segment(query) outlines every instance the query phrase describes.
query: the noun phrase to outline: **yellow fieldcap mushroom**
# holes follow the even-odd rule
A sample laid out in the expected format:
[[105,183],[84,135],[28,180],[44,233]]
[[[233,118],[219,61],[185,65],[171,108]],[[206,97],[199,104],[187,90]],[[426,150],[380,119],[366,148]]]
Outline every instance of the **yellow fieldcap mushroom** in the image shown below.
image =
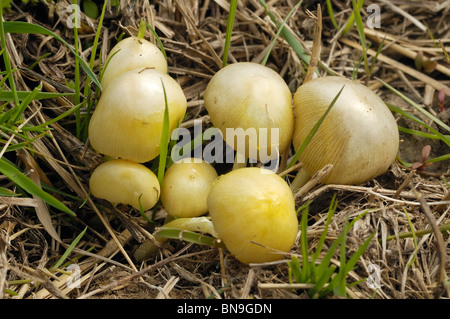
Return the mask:
[[153,69],[135,69],[122,74],[114,79],[103,92],[89,123],[89,140],[92,147],[99,153],[112,157],[116,157],[142,163],[150,161],[159,155],[165,107],[164,88],[166,93],[169,116],[169,135],[183,119],[187,108],[187,101],[183,91],[179,84],[170,76]]
[[214,183],[208,197],[208,203],[209,213],[215,230],[229,251],[240,261],[247,264],[273,261],[283,258],[282,253],[289,252],[295,241],[298,229],[298,221],[295,208],[294,198],[290,188],[284,180],[276,174],[266,169],[251,167],[247,167],[234,170],[218,178]]
[[218,176],[213,166],[204,160],[191,158],[185,158],[171,165],[166,172],[162,183],[161,192],[161,200],[164,207],[168,214],[174,217],[196,217],[204,214],[208,211],[207,204],[207,198],[211,187],[214,181]]
[[142,38],[136,37],[128,37],[117,43],[110,51],[106,59],[107,64],[101,79],[102,88],[105,89],[113,79],[121,74],[134,69],[153,68],[163,73],[167,73],[168,69],[167,62],[161,50],[154,44]]
[[145,166],[141,164],[125,160],[118,159],[114,159],[105,162],[96,167],[91,176],[89,182],[90,189],[93,196],[106,200],[115,205],[120,204],[125,204],[130,205],[139,210],[139,201],[144,210],[149,210],[156,204],[160,196],[160,187],[159,182],[155,174]]
[[327,164],[332,164],[334,169],[323,179],[323,183],[352,184],[358,184],[385,173],[396,157],[399,146],[399,134],[395,119],[385,103],[371,90],[365,86],[354,81],[340,77],[330,76],[310,80],[298,88],[294,96],[295,122],[295,129],[293,143],[296,150],[298,149],[316,123],[326,110],[343,86],[343,91],[302,154],[298,160],[303,163],[303,169],[311,176]]
[[[287,85],[281,76],[273,70],[260,64],[249,62],[241,62],[230,64],[218,71],[209,82],[204,94],[204,103],[212,122],[222,133],[227,144],[244,154],[246,158],[250,158],[254,160],[260,160],[261,155],[266,159],[272,159],[279,156],[291,144],[294,125],[294,119],[292,103],[292,95]],[[256,139],[249,138],[246,148],[242,150],[236,149],[241,141],[234,141],[236,135],[239,139],[239,134],[228,135],[226,129],[241,129],[250,136],[253,129],[257,135]],[[265,142],[260,132],[264,132],[266,140]],[[272,137],[274,133],[279,133],[276,139]]]

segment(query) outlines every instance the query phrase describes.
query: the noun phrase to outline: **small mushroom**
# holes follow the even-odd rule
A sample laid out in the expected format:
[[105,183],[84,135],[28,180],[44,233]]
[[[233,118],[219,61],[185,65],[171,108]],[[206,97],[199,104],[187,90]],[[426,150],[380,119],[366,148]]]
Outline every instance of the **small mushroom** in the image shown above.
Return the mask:
[[[385,173],[396,157],[399,146],[399,136],[397,124],[392,114],[384,102],[375,93],[365,86],[354,81],[336,76],[329,76],[311,80],[300,86],[294,95],[295,127],[293,142],[296,151],[306,138],[313,127],[323,114],[342,88],[344,87],[336,102],[299,158],[299,162],[303,162],[304,176],[311,176],[328,164],[333,164],[333,169],[321,182],[328,184],[332,183],[341,184],[358,184]],[[299,182],[299,187],[303,183]]]
[[[292,140],[294,121],[292,102],[292,95],[287,85],[281,76],[273,70],[260,64],[249,62],[238,62],[240,63],[229,64],[214,75],[208,84],[204,94],[204,103],[212,122],[222,133],[227,144],[242,154],[242,157],[260,161],[260,154],[266,159],[262,161],[270,160],[278,156],[288,148]],[[237,149],[238,145],[245,140],[235,141],[236,134],[231,136],[227,133],[227,129],[242,130],[249,137],[244,149]],[[272,145],[272,129],[277,129],[278,136]],[[256,134],[257,138],[251,139],[251,129]],[[260,129],[266,134],[265,141],[260,134]]]
[[276,174],[267,169],[252,167],[247,167],[234,170],[220,177],[214,182],[207,200],[210,216],[215,230],[229,251],[239,260],[244,263],[257,263],[277,260],[282,258],[284,253],[289,252],[295,241],[298,230],[298,221],[295,208],[294,198],[290,188],[284,180]]
[[93,196],[106,200],[114,205],[121,204],[126,204],[138,209],[140,208],[139,203],[141,204],[142,209],[147,210],[151,209],[157,202],[160,196],[160,187],[159,182],[156,176],[152,171],[142,164],[120,159],[112,159],[101,164],[94,170],[90,178],[89,183],[90,189]]
[[122,40],[111,49],[106,60],[107,64],[101,79],[101,85],[104,90],[112,80],[121,74],[134,69],[153,68],[163,73],[167,73],[168,69],[167,62],[164,56],[158,47],[152,43],[140,37],[129,37]]
[[165,89],[169,114],[169,135],[183,119],[187,108],[187,101],[183,91],[179,84],[171,77],[154,69],[145,68],[132,70],[124,73],[114,79],[103,92],[89,123],[89,140],[91,145],[97,152],[114,158],[116,157],[142,163],[150,161],[159,155],[165,107]]
[[204,160],[191,158],[185,158],[171,165],[167,170],[162,183],[161,192],[161,201],[167,213],[173,217],[195,217],[203,215],[208,212],[207,203],[207,198],[211,187],[214,181],[218,176],[213,166]]

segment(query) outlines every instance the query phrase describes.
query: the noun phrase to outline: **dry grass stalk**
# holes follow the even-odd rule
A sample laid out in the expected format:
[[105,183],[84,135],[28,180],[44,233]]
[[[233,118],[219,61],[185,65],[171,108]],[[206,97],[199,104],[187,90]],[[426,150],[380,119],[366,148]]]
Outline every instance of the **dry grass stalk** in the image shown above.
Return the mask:
[[[400,70],[410,75],[424,83],[427,83],[433,87],[437,90],[443,90],[447,96],[450,96],[450,87],[444,84],[440,81],[438,81],[411,67],[405,65],[381,53],[377,57],[378,60],[388,64],[395,69]],[[361,46],[355,42],[344,38],[340,39],[340,41],[345,44],[349,46],[359,50],[362,52],[363,50]],[[375,56],[377,51],[371,49],[367,49],[366,51],[368,55]]]
[[309,15],[314,19],[315,23],[314,31],[313,46],[311,54],[310,61],[304,80],[304,84],[312,78],[317,66],[320,59],[321,44],[322,26],[322,12],[320,4],[318,4],[317,9],[317,17],[313,16],[312,13],[308,12]]

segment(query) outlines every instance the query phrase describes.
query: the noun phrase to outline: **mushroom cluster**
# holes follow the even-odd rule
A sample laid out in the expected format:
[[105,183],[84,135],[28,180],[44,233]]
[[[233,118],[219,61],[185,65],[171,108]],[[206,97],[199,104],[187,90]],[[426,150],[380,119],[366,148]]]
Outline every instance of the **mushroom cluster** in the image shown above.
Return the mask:
[[119,42],[110,52],[107,59],[107,65],[101,80],[103,92],[89,122],[89,141],[94,150],[110,159],[96,167],[90,179],[90,188],[93,195],[115,204],[128,204],[139,209],[139,202],[145,210],[152,208],[160,198],[160,185],[155,175],[145,164],[160,155],[160,145],[166,102],[169,114],[169,133],[176,128],[183,119],[187,108],[187,101],[183,91],[178,82],[167,74],[167,63],[161,51],[155,45],[140,37],[130,37]]
[[247,159],[259,164],[289,154],[292,146],[296,152],[311,135],[319,120],[327,115],[300,156],[303,168],[292,184],[300,185],[322,168],[331,164],[333,168],[323,183],[360,184],[385,172],[395,159],[398,150],[399,136],[395,119],[382,100],[368,88],[354,81],[339,77],[331,76],[311,80],[301,85],[293,95],[281,76],[273,70],[260,64],[249,62],[238,62],[224,67],[212,77],[204,92],[204,104],[212,123],[223,135],[225,140],[244,161],[231,170],[219,176],[211,164],[201,159],[185,158],[172,164],[167,170],[161,183],[145,164],[160,155],[160,144],[165,108],[169,111],[169,133],[179,125],[186,113],[187,101],[179,84],[167,74],[167,63],[158,48],[142,39],[132,37],[121,41],[110,53],[107,66],[102,79],[104,90],[89,124],[90,143],[95,150],[109,158],[94,171],[90,180],[91,194],[116,204],[121,203],[149,210],[160,200],[169,217],[167,225],[183,230],[196,230],[207,233],[221,240],[235,258],[245,264],[275,261],[281,258],[292,249],[298,234],[298,222],[292,185],[276,174],[276,170],[247,166]]

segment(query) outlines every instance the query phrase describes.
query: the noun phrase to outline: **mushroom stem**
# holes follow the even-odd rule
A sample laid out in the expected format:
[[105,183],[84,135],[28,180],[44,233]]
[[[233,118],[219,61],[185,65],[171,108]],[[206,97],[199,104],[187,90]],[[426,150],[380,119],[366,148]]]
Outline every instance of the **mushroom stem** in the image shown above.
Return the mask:
[[290,187],[294,195],[295,194],[311,179],[311,176],[306,172],[304,168],[301,168],[291,183]]
[[298,190],[294,192],[294,198],[296,199],[302,196],[303,196],[316,185],[320,183],[324,177],[328,175],[333,168],[333,164],[327,164],[329,165],[325,165],[322,169],[317,172],[302,185]]

